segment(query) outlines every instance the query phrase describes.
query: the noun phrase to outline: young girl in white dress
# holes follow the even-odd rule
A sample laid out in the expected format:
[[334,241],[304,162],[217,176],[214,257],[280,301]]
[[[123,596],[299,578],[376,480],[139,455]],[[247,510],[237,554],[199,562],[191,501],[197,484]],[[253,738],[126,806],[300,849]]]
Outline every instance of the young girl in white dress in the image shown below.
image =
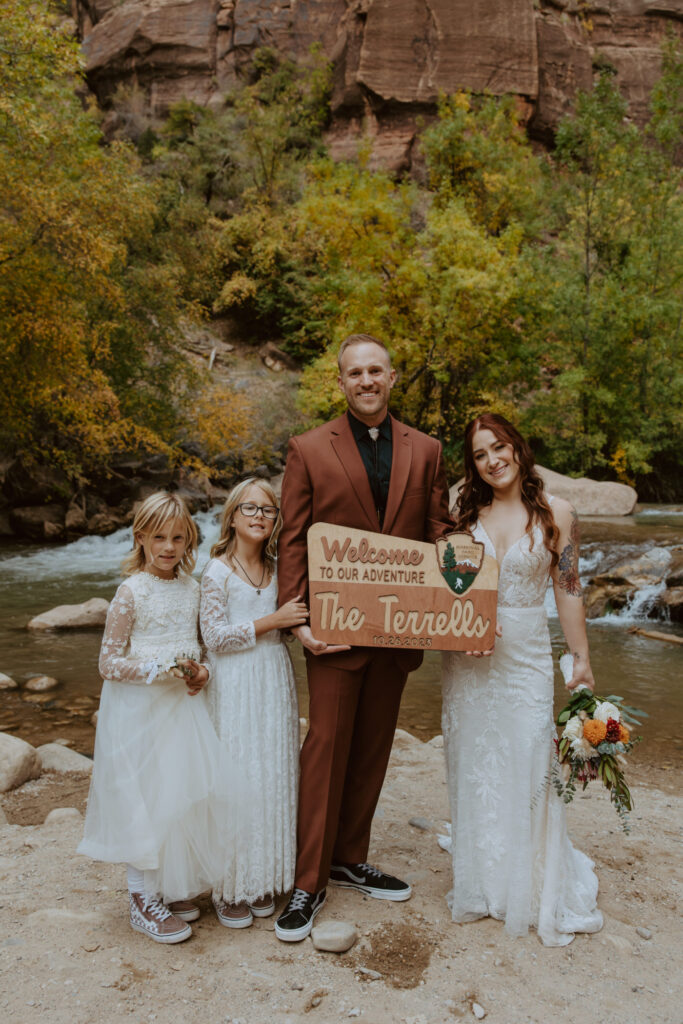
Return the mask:
[[297,597],[277,610],[276,543],[281,524],[276,495],[268,482],[248,479],[236,486],[229,495],[222,515],[220,540],[211,549],[212,556],[201,578],[200,629],[213,675],[207,691],[210,714],[219,737],[229,751],[249,796],[237,840],[226,851],[222,882],[212,897],[221,924],[233,928],[249,927],[255,916],[266,917],[274,912],[273,894],[288,891],[293,885],[296,848],[296,818],[299,740],[297,699],[291,661],[279,631],[305,622],[308,616],[306,605]]
[[454,512],[456,530],[468,531],[500,565],[497,618],[503,631],[490,658],[447,653],[443,662],[443,730],[452,821],[453,888],[448,898],[454,921],[465,922],[488,916],[502,920],[509,935],[523,935],[533,926],[544,945],[561,946],[571,942],[575,932],[596,932],[602,925],[602,916],[596,905],[598,883],[589,857],[573,847],[567,832],[565,806],[550,783],[549,774],[554,755],[553,666],[544,601],[549,579],[553,582],[560,622],[574,658],[574,671],[568,687],[593,686],[578,565],[579,550],[578,519],[569,502],[546,495],[529,446],[510,422],[496,414],[486,413],[470,423],[465,434],[465,478]]
[[93,771],[83,839],[77,851],[100,861],[127,862],[131,927],[161,943],[181,942],[193,933],[188,922],[197,918],[200,910],[188,900],[213,886],[220,874],[228,805],[224,796],[230,783],[222,751],[208,714],[203,688],[210,676],[206,665],[201,665],[198,632],[199,584],[189,575],[196,561],[197,529],[183,501],[173,494],[157,493],[144,500],[133,522],[134,549],[123,565],[128,578],[118,589],[109,609],[98,666],[104,678],[97,727]]

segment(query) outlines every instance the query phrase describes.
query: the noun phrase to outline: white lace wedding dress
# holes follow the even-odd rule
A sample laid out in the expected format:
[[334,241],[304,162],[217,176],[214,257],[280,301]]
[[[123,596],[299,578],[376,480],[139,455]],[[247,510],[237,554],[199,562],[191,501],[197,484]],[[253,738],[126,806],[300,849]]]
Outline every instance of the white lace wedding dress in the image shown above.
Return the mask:
[[298,705],[291,661],[278,629],[255,638],[253,622],[277,610],[277,577],[259,591],[238,577],[221,559],[210,560],[201,580],[200,626],[213,673],[207,692],[211,717],[221,741],[232,756],[249,795],[239,840],[226,849],[223,873],[223,897],[228,903],[253,902],[264,895],[290,891],[294,881],[299,741]]
[[[559,946],[569,943],[577,932],[597,932],[602,926],[602,914],[595,908],[598,884],[591,859],[573,847],[567,834],[565,806],[550,782],[549,773],[554,755],[553,668],[544,601],[549,578],[550,558],[539,527],[533,528],[533,546],[527,534],[511,546],[501,563],[498,594],[498,620],[503,629],[491,658],[475,658],[460,653],[444,654],[442,683],[443,695],[442,721],[452,825],[453,889],[447,897],[454,921],[465,922],[488,916],[505,921],[505,931],[518,937],[534,926],[544,945]],[[487,554],[495,558],[495,547],[479,522],[473,530],[475,540],[483,542]]]
[[239,782],[216,735],[209,716],[204,691],[191,697],[184,682],[164,670],[178,657],[201,658],[198,631],[199,585],[185,573],[169,581],[141,571],[127,579],[119,588],[109,608],[99,663],[104,680],[97,724],[93,772],[83,838],[77,851],[100,861],[127,862],[144,871],[146,891],[159,893],[165,900],[185,899],[212,888],[220,874],[226,835],[235,829],[230,817],[239,794]]

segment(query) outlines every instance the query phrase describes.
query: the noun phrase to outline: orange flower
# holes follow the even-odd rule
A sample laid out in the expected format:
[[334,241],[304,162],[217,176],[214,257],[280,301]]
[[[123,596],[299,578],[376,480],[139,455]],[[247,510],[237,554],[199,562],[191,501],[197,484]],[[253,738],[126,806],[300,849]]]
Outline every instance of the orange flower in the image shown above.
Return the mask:
[[605,723],[598,720],[587,720],[584,724],[584,738],[588,740],[594,746],[596,746],[605,739],[607,729]]
[[630,733],[627,728],[620,724],[620,733],[619,738],[622,743],[628,743],[630,740]]

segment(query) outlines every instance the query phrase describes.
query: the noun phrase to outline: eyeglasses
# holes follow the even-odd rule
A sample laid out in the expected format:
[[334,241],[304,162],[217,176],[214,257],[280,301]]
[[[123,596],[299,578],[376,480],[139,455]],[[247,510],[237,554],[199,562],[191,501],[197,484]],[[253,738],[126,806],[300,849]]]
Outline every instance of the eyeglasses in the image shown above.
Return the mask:
[[257,504],[248,502],[249,503],[240,503],[237,507],[245,517],[254,517],[258,512],[262,512],[264,517],[272,520],[276,519],[279,513],[279,507],[271,505],[259,506]]

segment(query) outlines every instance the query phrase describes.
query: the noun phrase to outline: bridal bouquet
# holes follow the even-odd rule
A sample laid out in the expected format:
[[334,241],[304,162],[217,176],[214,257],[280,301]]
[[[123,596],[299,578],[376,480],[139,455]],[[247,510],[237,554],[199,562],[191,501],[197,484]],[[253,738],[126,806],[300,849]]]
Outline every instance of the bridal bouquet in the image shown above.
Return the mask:
[[[558,761],[553,774],[553,784],[565,803],[571,802],[576,791],[577,781],[585,789],[591,780],[600,779],[609,792],[624,831],[629,832],[628,812],[632,809],[631,795],[624,776],[625,756],[641,738],[633,739],[625,723],[639,725],[638,717],[645,714],[623,704],[623,698],[614,695],[604,698],[593,693],[586,687],[580,686],[573,693],[568,703],[559,714],[556,721],[558,726],[565,726],[557,742]],[[572,676],[572,655],[566,653],[559,661],[566,681]]]

